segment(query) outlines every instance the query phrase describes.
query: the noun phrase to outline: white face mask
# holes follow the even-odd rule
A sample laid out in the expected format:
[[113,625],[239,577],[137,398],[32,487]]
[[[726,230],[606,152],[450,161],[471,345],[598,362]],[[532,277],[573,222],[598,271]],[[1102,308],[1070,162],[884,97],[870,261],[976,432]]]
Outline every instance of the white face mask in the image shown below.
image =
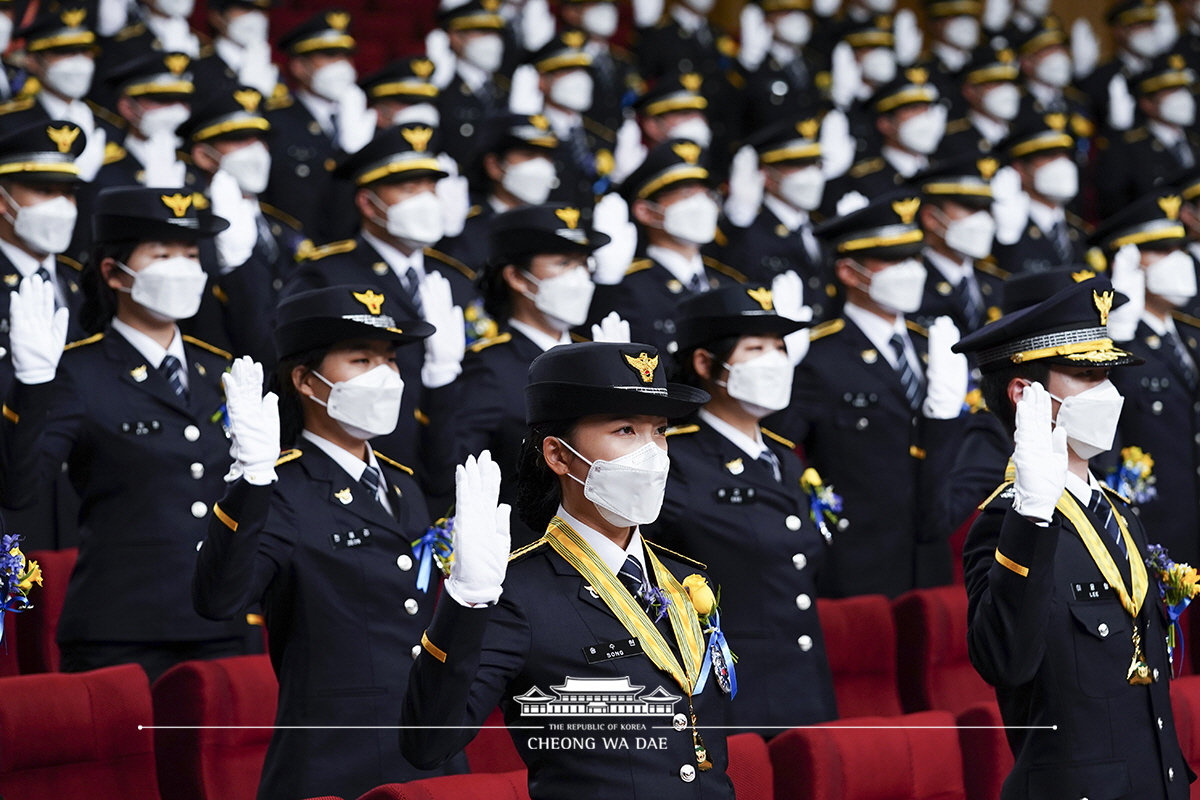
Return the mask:
[[503,60],[504,44],[499,34],[487,33],[476,35],[466,41],[463,50],[463,58],[472,64],[488,73],[493,73],[499,69]]
[[581,14],[581,27],[588,33],[593,36],[604,39],[612,37],[618,28],[619,20],[619,13],[615,3],[607,2],[599,2],[589,5]]
[[12,17],[6,14],[0,14],[0,52],[6,51],[11,41],[11,37],[14,25]]
[[243,47],[249,47],[257,43],[267,42],[269,30],[269,20],[263,12],[257,11],[249,11],[230,20],[227,25],[226,34],[228,39]]
[[725,386],[730,396],[738,401],[746,412],[761,419],[788,406],[791,396],[794,371],[791,361],[784,352],[774,350],[747,361],[723,365],[730,371],[726,381],[716,381],[717,385]]
[[868,10],[875,14],[890,14],[895,10],[896,4],[895,0],[863,0],[863,6]]
[[981,104],[984,112],[995,119],[1003,121],[1011,121],[1016,117],[1020,107],[1020,91],[1014,83],[1003,83],[991,89],[983,96]]
[[[394,205],[387,207],[387,230],[390,235],[416,246],[431,245],[444,237],[444,213],[442,205],[436,194],[431,191],[426,191],[410,197]],[[383,208],[382,202],[376,198],[377,207]]]
[[1162,45],[1156,28],[1152,25],[1146,25],[1131,34],[1127,39],[1128,49],[1135,54],[1144,58],[1154,58],[1162,52]]
[[436,127],[440,124],[440,113],[435,105],[428,103],[419,103],[403,107],[392,116],[392,126],[415,123]]
[[775,37],[783,43],[796,46],[807,44],[811,38],[812,30],[812,20],[806,13],[799,11],[791,11],[782,15],[776,22],[774,27]]
[[1051,0],[1018,0],[1017,7],[1024,11],[1031,16],[1039,19],[1046,16],[1049,12],[1051,4]]
[[927,110],[905,120],[900,126],[897,134],[900,144],[912,152],[923,155],[929,155],[935,152],[944,134],[946,114],[938,110],[941,106],[932,106]]
[[955,17],[948,22],[944,29],[944,41],[948,44],[961,50],[968,51],[978,46],[980,35],[980,22],[976,17],[961,15]]
[[825,185],[825,178],[821,167],[814,165],[790,173],[782,177],[779,183],[779,191],[785,201],[797,208],[808,211],[816,210],[821,202]]
[[59,254],[67,249],[72,238],[78,215],[77,205],[65,197],[57,197],[40,203],[19,207],[5,191],[2,195],[10,207],[16,209],[15,219],[11,214],[5,215],[13,225],[15,234],[34,251],[50,254]]
[[311,76],[311,89],[314,94],[332,102],[336,102],[356,83],[357,75],[354,65],[345,59],[340,59],[320,67]]
[[947,221],[944,236],[945,244],[951,249],[965,256],[976,259],[982,259],[990,254],[996,229],[996,224],[990,212],[980,210],[966,217]]
[[1079,174],[1078,167],[1068,157],[1064,156],[1053,160],[1043,165],[1035,171],[1033,178],[1034,189],[1040,194],[1055,202],[1064,204],[1072,199],[1077,195],[1079,187]]
[[523,273],[537,288],[537,294],[525,292],[525,296],[533,300],[536,308],[546,316],[551,325],[560,331],[566,331],[582,324],[586,321],[595,286],[586,267],[580,266],[551,278],[539,280],[527,272]]
[[172,321],[188,319],[195,315],[199,309],[208,277],[197,259],[185,257],[173,257],[168,259],[158,260],[137,272],[118,262],[118,268],[134,277],[130,294],[132,299],[156,317],[164,321]]
[[220,160],[220,168],[234,177],[242,191],[249,194],[259,194],[267,188],[271,165],[271,155],[266,145],[262,141],[258,141],[227,153]]
[[864,80],[874,86],[880,86],[894,79],[897,67],[894,51],[888,48],[878,47],[869,50],[864,56],[860,64],[861,72]]
[[855,262],[852,262],[860,273],[869,276],[868,296],[883,308],[896,314],[912,313],[920,309],[927,272],[921,261],[910,258],[873,273]]
[[582,481],[568,472],[572,479],[584,486],[584,497],[593,503],[606,521],[619,528],[652,523],[657,519],[663,502],[670,463],[668,453],[652,441],[631,453],[610,461],[599,459],[590,462],[565,441],[560,439],[564,446],[590,466],[586,480]]
[[534,158],[508,165],[505,169],[501,182],[502,187],[523,203],[534,205],[545,203],[551,191],[559,185],[555,165],[547,158]]
[[1196,103],[1195,96],[1187,89],[1177,89],[1164,96],[1159,103],[1158,112],[1163,121],[1171,124],[1188,127],[1194,124],[1196,117]]
[[1070,55],[1066,52],[1060,50],[1048,54],[1039,61],[1035,69],[1035,76],[1037,80],[1052,87],[1059,88],[1065,87],[1072,80],[1072,64]]
[[158,108],[150,109],[145,111],[138,122],[138,128],[142,135],[149,138],[165,134],[174,134],[179,125],[186,121],[190,115],[189,109],[184,105],[177,103]]
[[712,10],[715,5],[716,0],[684,0],[685,4],[698,14],[702,15],[706,15]]
[[313,374],[331,388],[326,403],[315,397],[310,398],[316,403],[326,408],[330,417],[339,423],[345,432],[354,438],[364,440],[392,433],[397,427],[403,394],[404,384],[397,370],[384,363],[349,380],[333,383],[314,370]]
[[1076,395],[1064,399],[1051,394],[1050,396],[1061,403],[1054,426],[1066,428],[1067,444],[1078,457],[1086,460],[1111,449],[1123,405],[1124,399],[1111,381],[1107,380],[1100,384]]
[[155,0],[154,5],[162,14],[169,17],[182,18],[190,16],[194,9],[194,0]]
[[667,131],[667,138],[687,139],[706,148],[711,144],[712,136],[711,128],[703,117],[696,116],[686,119],[676,124]]
[[1176,307],[1182,306],[1197,294],[1197,285],[1196,268],[1192,258],[1187,252],[1177,250],[1163,257],[1146,268],[1146,291],[1159,296]]
[[549,90],[549,99],[556,104],[573,111],[582,112],[590,108],[593,100],[594,82],[592,76],[586,70],[579,69],[568,72],[556,78]]
[[95,61],[82,53],[51,63],[45,71],[45,80],[51,88],[67,98],[78,99],[85,97],[90,90],[95,69]]
[[678,239],[696,245],[704,245],[714,240],[720,212],[719,206],[707,194],[699,193],[674,203],[664,210],[663,230]]

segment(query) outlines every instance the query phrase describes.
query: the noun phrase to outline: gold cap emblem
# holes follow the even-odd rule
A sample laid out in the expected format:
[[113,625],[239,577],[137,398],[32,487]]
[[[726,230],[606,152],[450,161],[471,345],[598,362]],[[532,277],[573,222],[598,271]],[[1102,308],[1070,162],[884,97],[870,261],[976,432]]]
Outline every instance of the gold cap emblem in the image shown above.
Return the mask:
[[904,200],[896,201],[891,204],[893,209],[904,224],[911,224],[920,206],[920,199],[915,197]]
[[381,307],[385,300],[385,296],[372,290],[363,293],[355,292],[352,293],[353,298],[367,307],[370,314],[377,316],[381,314]]
[[581,214],[580,210],[569,206],[568,208],[556,209],[554,214],[570,229],[574,229],[577,227]]
[[186,54],[178,53],[174,53],[164,57],[164,64],[170,73],[177,76],[182,74],[188,67],[190,63],[190,58]]
[[1108,316],[1113,304],[1114,294],[1112,290],[1103,292],[1093,291],[1093,300],[1096,307],[1099,312],[1101,325],[1107,325]]
[[549,123],[547,118],[544,115],[538,114],[530,116],[529,120],[532,125],[540,130],[545,131],[549,129]]
[[70,28],[74,28],[81,27],[87,15],[86,9],[71,9],[63,12],[59,17],[65,25]]
[[659,356],[650,357],[646,352],[642,352],[636,357],[627,354],[623,354],[625,360],[634,371],[637,372],[642,382],[648,384],[653,383],[654,379],[654,373],[659,364]]
[[1185,68],[1186,64],[1184,57],[1177,53],[1168,56],[1168,64],[1172,70],[1181,70]]
[[64,154],[68,153],[78,137],[81,131],[79,127],[69,125],[65,125],[61,128],[47,127],[47,135],[57,148],[59,152]]
[[256,90],[252,89],[243,89],[233,92],[233,98],[246,112],[251,113],[257,111],[260,105],[263,96]]
[[767,288],[764,287],[746,290],[747,295],[761,306],[763,311],[773,311],[773,300],[772,291]]
[[403,128],[401,131],[403,137],[413,148],[416,152],[425,152],[433,133],[433,129],[425,126],[417,126],[419,127]]
[[563,33],[562,40],[564,44],[573,49],[578,49],[582,48],[586,41],[586,35],[581,31],[574,30]]
[[1178,221],[1182,201],[1181,197],[1177,195],[1168,195],[1158,199],[1157,203],[1169,220],[1174,221]]
[[700,156],[702,148],[697,144],[690,142],[681,142],[673,145],[672,149],[675,154],[684,161],[689,164],[696,164]]
[[326,22],[330,28],[343,32],[346,30],[350,22],[350,15],[345,12],[332,12],[326,15]]
[[820,127],[820,123],[818,119],[813,118],[799,122],[796,127],[798,133],[806,139],[812,140],[816,139]]
[[417,77],[425,79],[429,78],[432,74],[434,70],[434,65],[429,59],[417,59],[410,63],[412,71]]
[[161,199],[165,206],[171,210],[176,218],[183,218],[193,203],[193,195],[177,193],[173,195],[162,195]]
[[906,70],[905,75],[910,82],[916,84],[924,84],[928,82],[928,72],[925,68],[915,67]]
[[702,76],[697,73],[683,73],[679,79],[681,85],[688,91],[694,93],[698,93],[702,85],[703,81]]
[[1000,167],[999,162],[996,158],[987,157],[977,161],[977,167],[982,177],[986,180],[990,181]]
[[1061,132],[1065,130],[1067,123],[1067,115],[1060,113],[1052,113],[1046,115],[1044,119],[1048,127],[1056,131]]

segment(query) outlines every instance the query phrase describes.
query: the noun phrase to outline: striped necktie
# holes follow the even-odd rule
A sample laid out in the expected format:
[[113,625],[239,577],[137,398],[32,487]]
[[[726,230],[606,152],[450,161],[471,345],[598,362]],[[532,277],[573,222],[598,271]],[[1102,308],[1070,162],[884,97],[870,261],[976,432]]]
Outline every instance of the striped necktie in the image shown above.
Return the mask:
[[367,464],[360,478],[360,482],[370,491],[372,497],[376,502],[380,502],[379,497],[379,492],[381,480],[379,472],[376,467]]
[[1101,490],[1097,489],[1092,492],[1089,508],[1103,523],[1105,529],[1117,545],[1120,552],[1128,559],[1128,554],[1125,542],[1114,514],[1111,504]]
[[896,357],[896,363],[894,367],[904,388],[905,395],[911,409],[915,410],[919,407],[921,391],[921,381],[911,367],[906,354],[904,341],[900,334],[894,334],[890,342]]
[[160,370],[177,396],[183,398],[187,398],[187,391],[183,383],[182,376],[182,366],[179,360],[175,356],[168,354],[164,358],[160,366]]

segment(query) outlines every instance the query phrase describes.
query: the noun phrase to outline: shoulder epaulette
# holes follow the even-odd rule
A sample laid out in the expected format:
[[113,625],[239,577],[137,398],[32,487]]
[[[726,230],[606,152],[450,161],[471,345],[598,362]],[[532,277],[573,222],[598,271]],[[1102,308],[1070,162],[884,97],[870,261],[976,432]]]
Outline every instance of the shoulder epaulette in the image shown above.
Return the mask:
[[748,279],[743,273],[709,256],[705,256],[701,258],[704,265],[714,270],[731,278],[739,283],[747,283]]
[[412,469],[384,455],[377,450],[372,450],[377,459],[412,476],[415,474]]
[[275,466],[279,466],[297,459],[302,455],[302,451],[299,449],[290,449],[282,452],[275,462]]
[[105,334],[102,332],[93,335],[84,339],[69,343],[64,346],[64,351],[73,349],[94,343],[100,341],[104,338]]
[[1119,499],[1127,505],[1132,505],[1133,501],[1128,497],[1121,493],[1113,489],[1102,481],[1100,484],[1101,489],[1111,496]]
[[83,265],[79,262],[69,257],[60,254],[56,256],[57,262],[65,265],[78,272],[83,270]]
[[146,25],[142,22],[137,22],[132,24],[128,25],[121,29],[114,35],[114,39],[119,43],[143,34],[147,31]]
[[[316,247],[314,246],[305,253],[304,260],[313,261],[318,261],[332,255],[342,254],[354,251],[357,247],[357,239],[347,239]],[[301,257],[300,252],[297,252],[297,259]]]
[[994,277],[1004,280],[1008,279],[1011,273],[999,267],[994,261],[990,259],[979,260],[975,262],[975,269]]
[[964,132],[971,128],[971,123],[968,118],[964,117],[948,122],[945,127],[945,134],[948,135]]
[[1130,143],[1135,143],[1146,139],[1149,135],[1148,130],[1144,127],[1139,127],[1128,131],[1122,137],[1125,142]]
[[884,167],[885,162],[882,156],[858,162],[851,167],[849,174],[854,178],[860,178],[878,171]]
[[795,443],[767,429],[760,426],[760,429],[764,435],[789,449],[794,450],[796,446]]
[[492,346],[505,343],[512,339],[512,334],[507,331],[496,336],[476,341],[469,346],[467,350],[474,353],[478,353]]
[[122,146],[114,142],[108,142],[105,146],[103,161],[103,165],[109,165],[120,161],[126,158],[127,154],[127,150]]
[[514,561],[536,550],[542,546],[548,544],[548,540],[543,535],[543,537],[510,553],[509,562]]
[[666,436],[671,436],[687,434],[698,432],[701,427],[697,424],[689,424],[691,425],[674,426],[667,429],[665,433]]
[[582,343],[591,342],[592,340],[577,333],[573,332],[569,334],[572,342],[575,343]]
[[1008,488],[1013,485],[1013,481],[1006,480],[982,503],[978,507],[981,511],[985,508],[999,496]]
[[4,115],[29,109],[34,105],[35,98],[31,97],[22,99],[16,99],[0,105],[0,115]]
[[1064,86],[1062,90],[1064,96],[1082,104],[1086,104],[1090,103],[1090,99],[1088,95],[1072,85]]
[[655,264],[651,259],[646,258],[637,260],[631,263],[625,274],[626,276],[649,269]]
[[813,327],[810,331],[810,341],[814,341],[840,332],[845,326],[845,319],[838,318],[823,322]]
[[265,104],[265,110],[270,111],[279,110],[291,106],[293,102],[291,94],[284,83],[277,83],[270,97]]
[[264,214],[274,218],[297,231],[302,230],[302,225],[298,219],[275,207],[260,201],[259,205]]
[[426,247],[423,251],[426,256],[434,258],[451,267],[458,271],[473,282],[476,278],[476,272],[460,261],[442,252],[430,247]]
[[201,348],[229,360],[233,359],[232,354],[222,349],[194,337],[189,335],[183,335],[182,339],[186,342]]
[[482,207],[479,205],[472,205],[468,210],[466,217],[468,220],[482,213]]
[[126,120],[108,109],[90,100],[85,101],[95,117],[98,117],[119,130],[123,130],[127,128],[128,124]]
[[675,558],[694,565],[703,570],[707,570],[707,565],[692,558],[655,543],[643,538],[643,542],[657,550],[661,551],[670,555]]
[[726,247],[728,244],[728,237],[722,229],[718,226],[715,232],[714,239],[715,244],[721,247]]
[[1069,211],[1064,210],[1064,215],[1067,223],[1085,232],[1090,232],[1091,226],[1084,219]]
[[614,141],[616,135],[614,131],[589,117],[585,115],[582,118],[583,127],[598,136],[607,141]]
[[1173,310],[1171,313],[1172,318],[1177,321],[1181,322],[1193,327],[1200,328],[1200,319],[1177,310]]
[[906,320],[905,323],[908,330],[917,334],[923,337],[928,337],[928,329],[910,320]]

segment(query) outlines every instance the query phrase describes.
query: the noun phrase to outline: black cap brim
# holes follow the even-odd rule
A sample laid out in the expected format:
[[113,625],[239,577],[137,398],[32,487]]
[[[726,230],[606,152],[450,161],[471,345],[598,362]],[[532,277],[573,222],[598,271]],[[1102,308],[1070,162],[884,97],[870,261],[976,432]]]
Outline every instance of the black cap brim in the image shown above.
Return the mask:
[[93,228],[94,240],[98,243],[157,241],[181,241],[190,242],[212,237],[228,228],[231,224],[223,218],[207,214],[195,221],[199,223],[194,227],[141,217],[131,217],[108,214],[97,214],[93,219]]
[[798,321],[772,313],[766,313],[759,315],[727,315],[682,319],[677,322],[677,339],[679,352],[728,337],[736,337],[756,335],[776,335],[783,336],[811,326],[811,322]]
[[327,317],[300,319],[283,325],[275,330],[275,341],[279,357],[284,358],[308,351],[331,346],[341,342],[360,339],[389,341],[401,345],[418,342],[430,336],[435,330],[434,326],[421,320],[401,320],[396,322],[400,327],[389,328],[379,327],[341,318]]
[[632,388],[602,387],[556,382],[542,382],[528,385],[525,390],[527,424],[532,425],[544,422],[575,419],[602,414],[623,414],[657,416],[675,419],[687,416],[712,398],[707,392],[687,385],[667,383],[666,395]]

